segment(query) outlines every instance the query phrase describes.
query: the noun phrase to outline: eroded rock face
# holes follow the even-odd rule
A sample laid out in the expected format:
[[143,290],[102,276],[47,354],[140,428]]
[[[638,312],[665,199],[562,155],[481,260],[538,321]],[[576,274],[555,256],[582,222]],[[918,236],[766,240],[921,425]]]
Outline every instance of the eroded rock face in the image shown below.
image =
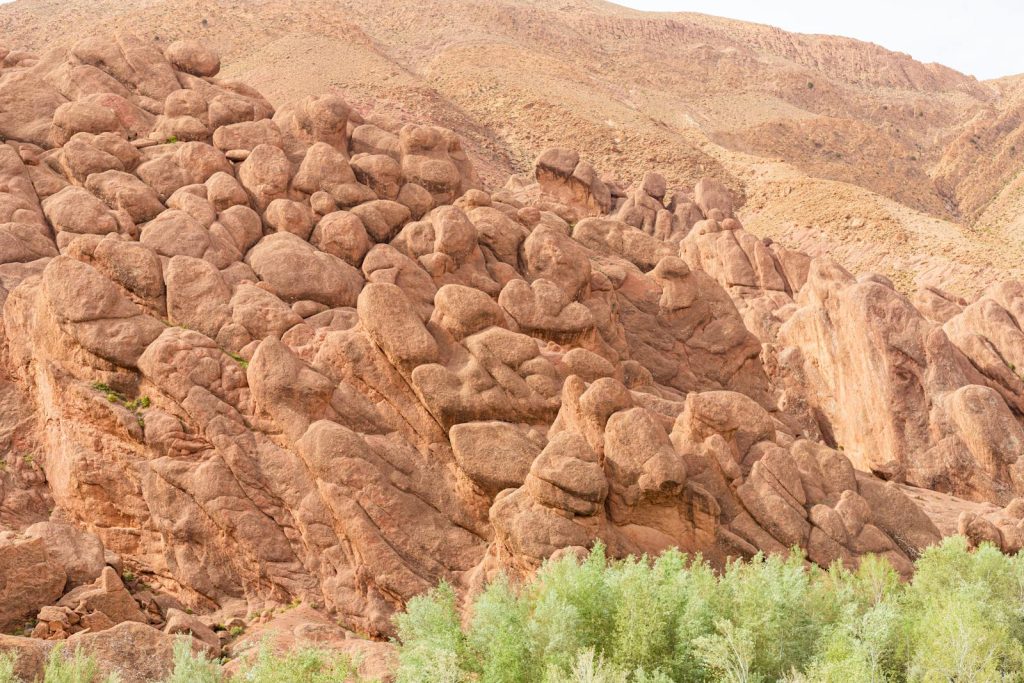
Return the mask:
[[490,511],[496,535],[487,567],[505,568],[509,563],[527,572],[564,547],[588,547],[599,538],[616,554],[656,553],[670,546],[701,553],[715,563],[761,550],[782,553],[794,545],[805,548],[811,560],[826,566],[838,561],[852,565],[864,552],[885,555],[906,576],[912,571],[912,561],[923,548],[941,538],[935,526],[897,487],[869,478],[860,481],[850,461],[839,452],[783,431],[761,406],[739,393],[716,391],[689,394],[674,421],[613,379],[601,379],[587,386],[576,376],[564,384],[561,410],[550,431],[548,444],[533,464],[524,485],[501,494]]
[[778,356],[783,378],[821,417],[835,443],[841,445],[859,467],[882,474],[886,478],[971,499],[1006,504],[1019,493],[1022,480],[1018,462],[1024,437],[1020,421],[1022,380],[1012,368],[1020,347],[1020,333],[1013,312],[1020,286],[999,286],[941,325],[923,316],[910,301],[886,283],[868,279],[857,281],[834,265],[815,263],[796,302],[798,307],[781,327],[778,336]]
[[[0,471],[0,564],[0,596],[35,585],[31,602],[0,601],[0,622],[38,616],[42,638],[97,636],[135,621],[214,645],[207,627],[186,613],[254,613],[297,600],[359,631],[386,637],[395,610],[442,579],[467,590],[498,571],[529,573],[554,553],[584,549],[601,539],[616,556],[683,548],[714,561],[801,546],[815,562],[855,564],[866,553],[884,554],[901,570],[940,533],[894,480],[1005,504],[1018,494],[1022,385],[1013,364],[1024,366],[1020,286],[1003,284],[968,306],[932,294],[921,310],[876,277],[858,281],[840,268],[746,234],[724,189],[704,181],[689,200],[654,173],[616,194],[574,153],[551,149],[539,157],[535,185],[485,193],[457,139],[448,130],[410,124],[390,131],[367,123],[337,95],[308,98],[276,112],[252,89],[216,79],[218,57],[194,42],[173,43],[162,53],[130,36],[88,40],[36,63],[0,71],[0,97],[22,97],[0,134],[41,148],[23,159],[10,144],[0,145],[0,454],[11,464],[30,447],[36,464]],[[89,96],[58,87],[68,70],[95,68],[96,87]],[[159,592],[143,600],[110,566],[122,560]]]
[[[783,411],[789,413],[802,432],[843,450],[857,468],[891,480],[970,499],[1004,505],[1020,494],[1021,481],[1018,460],[1023,442],[1021,397],[1022,381],[1016,369],[1023,348],[1019,325],[1022,285],[1012,281],[992,286],[972,304],[931,288],[907,298],[883,277],[869,274],[857,278],[829,259],[814,259],[746,234],[737,218],[698,221],[680,242],[680,253],[690,268],[707,271],[727,290],[747,325],[764,343],[763,357]],[[725,212],[727,205],[709,184],[701,197],[719,204],[708,213]]]
[[535,163],[535,175],[542,191],[550,196],[556,201],[568,206],[582,216],[592,216],[607,213],[611,207],[611,194],[609,189],[598,176],[594,168],[589,163],[580,160],[579,154],[574,151],[560,148],[551,148],[540,154]]
[[19,538],[11,532],[5,532],[0,538],[0,565],[2,580],[0,584],[0,629],[5,632],[22,625],[41,607],[55,601],[62,593],[68,577],[63,567],[52,565],[49,561],[45,541],[40,538]]

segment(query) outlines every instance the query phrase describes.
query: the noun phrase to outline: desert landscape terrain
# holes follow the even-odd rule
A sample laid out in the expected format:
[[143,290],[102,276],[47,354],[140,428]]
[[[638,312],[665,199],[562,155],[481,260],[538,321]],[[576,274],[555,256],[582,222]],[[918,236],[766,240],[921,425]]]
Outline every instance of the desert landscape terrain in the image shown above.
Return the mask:
[[[540,661],[526,645],[502,658],[473,639],[474,602],[587,566],[585,558],[698,557],[725,595],[739,565],[820,578],[813,566],[908,589],[900,609],[943,623],[915,602],[915,576],[955,550],[979,562],[1015,562],[1024,540],[1024,288],[1022,280],[1024,76],[986,82],[873,45],[700,15],[642,13],[595,0],[400,3],[169,0],[74,2],[19,0],[0,6],[0,664],[0,682],[41,679],[76,650],[90,657],[84,683],[115,673],[124,682],[183,680],[612,681],[735,680],[715,654],[735,633],[713,619],[673,663],[589,642],[547,666],[514,673],[511,662]],[[353,662],[322,677],[260,673],[267,647],[286,653],[311,645]],[[758,680],[847,680],[810,654],[803,659],[754,660]],[[449,655],[424,645],[429,610],[450,615],[451,673],[422,667]],[[933,659],[919,651],[888,659],[893,680],[910,680]],[[1009,647],[977,670],[1007,672],[1020,664]],[[623,666],[620,678],[584,678],[580,667],[605,665]]]
[[880,271],[908,293],[918,286],[941,286],[966,296],[1001,275],[1019,275],[1021,238],[1022,79],[981,82],[940,65],[918,63],[908,56],[847,38],[790,34],[771,27],[695,14],[655,14],[590,0],[488,2],[460,0],[421,3],[314,0],[301,5],[271,0],[228,2],[163,1],[19,2],[0,8],[0,25],[7,44],[30,50],[102,31],[129,30],[159,46],[184,37],[207,43],[224,57],[225,74],[251,84],[277,106],[307,95],[337,90],[362,111],[448,127],[461,137],[484,180],[500,186],[510,174],[529,172],[536,155],[552,145],[576,149],[598,169],[632,183],[655,167],[673,184],[689,186],[707,174],[737,193],[748,229],[816,256],[830,253],[855,271]]

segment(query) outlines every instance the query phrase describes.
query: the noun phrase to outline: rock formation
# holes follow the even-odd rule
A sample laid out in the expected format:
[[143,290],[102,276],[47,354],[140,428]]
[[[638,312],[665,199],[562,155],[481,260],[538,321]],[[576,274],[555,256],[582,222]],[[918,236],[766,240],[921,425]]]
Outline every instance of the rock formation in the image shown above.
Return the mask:
[[[709,176],[728,186],[749,230],[815,255],[830,254],[852,271],[872,270],[885,274],[906,294],[927,283],[973,298],[986,284],[1024,274],[1016,220],[1024,209],[1024,178],[1019,174],[1024,143],[1024,78],[1015,75],[986,81],[851,38],[786,32],[776,27],[687,12],[644,12],[601,0],[424,0],[420,2],[347,0],[263,0],[240,7],[211,0],[148,0],[144,5],[108,0],[22,0],[0,4],[0,57],[8,66],[31,64],[39,50],[120,28],[161,49],[182,38],[192,48],[177,48],[172,64],[197,78],[214,74],[218,62],[210,53],[198,56],[196,40],[220,49],[225,72],[258,88],[276,108],[338,86],[371,124],[352,141],[353,171],[383,199],[394,199],[402,166],[390,156],[401,148],[392,136],[395,121],[432,122],[457,132],[488,187],[500,187],[511,173],[537,174],[530,162],[547,147],[568,147],[567,155],[544,169],[576,177],[575,189],[606,207],[632,189],[604,173],[637,182],[652,168],[665,175],[669,193]],[[177,97],[172,114],[190,117],[194,101]],[[21,97],[6,98],[0,84],[0,112],[21,108]],[[198,134],[200,127],[186,119],[181,134]],[[368,184],[363,175],[372,168],[378,179]]]
[[670,547],[701,553],[713,563],[801,546],[811,562],[856,564],[867,552],[886,556],[902,573],[941,534],[904,485],[1007,507],[996,522],[964,517],[963,526],[1014,551],[1021,546],[1022,445],[1024,288],[1018,283],[998,284],[971,305],[932,289],[908,300],[879,275],[856,278],[828,259],[813,259],[745,232],[726,188],[707,178],[689,192],[652,172],[631,187],[604,180],[573,152],[552,149],[539,156],[535,180],[485,192],[454,134],[428,125],[368,123],[336,93],[276,109],[244,84],[216,78],[220,58],[196,43],[174,43],[163,51],[128,34],[88,40],[4,66],[0,83],[22,96],[5,118],[0,157],[0,453],[0,625],[8,629],[36,616],[35,638],[99,641],[116,628],[164,649],[172,634],[190,632],[199,647],[219,650],[222,640],[210,627],[298,601],[353,630],[384,638],[405,602],[444,579],[467,591],[500,572],[524,577],[547,558],[604,542],[614,556],[654,554]]

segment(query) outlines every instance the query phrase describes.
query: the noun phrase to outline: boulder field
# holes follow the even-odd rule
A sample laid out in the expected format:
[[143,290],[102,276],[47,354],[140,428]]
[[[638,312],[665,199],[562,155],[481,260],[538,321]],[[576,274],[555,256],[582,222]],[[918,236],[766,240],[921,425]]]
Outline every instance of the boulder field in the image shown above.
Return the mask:
[[[905,297],[882,275],[853,275],[828,258],[814,259],[745,231],[726,188],[707,178],[692,188],[672,188],[654,171],[628,186],[602,174],[571,150],[550,149],[538,156],[535,171],[485,191],[456,135],[434,126],[363,117],[336,94],[317,95],[278,109],[243,83],[219,79],[220,58],[197,42],[177,42],[162,50],[127,33],[36,54],[0,53],[0,457],[0,629],[1,649],[18,649],[21,674],[31,677],[57,640],[83,644],[130,682],[166,673],[174,634],[190,633],[198,650],[231,653],[230,632],[284,622],[289,639],[319,619],[340,647],[370,651],[369,666],[387,658],[387,646],[355,638],[356,632],[380,639],[393,635],[392,617],[409,599],[443,581],[470,592],[498,574],[525,578],[546,559],[603,542],[612,556],[655,554],[674,546],[714,563],[801,547],[811,562],[855,566],[865,553],[884,555],[904,575],[921,549],[954,531],[1016,553],[1024,543],[1024,283],[995,283],[972,303],[932,288]],[[284,607],[300,603],[309,614],[300,621]]]

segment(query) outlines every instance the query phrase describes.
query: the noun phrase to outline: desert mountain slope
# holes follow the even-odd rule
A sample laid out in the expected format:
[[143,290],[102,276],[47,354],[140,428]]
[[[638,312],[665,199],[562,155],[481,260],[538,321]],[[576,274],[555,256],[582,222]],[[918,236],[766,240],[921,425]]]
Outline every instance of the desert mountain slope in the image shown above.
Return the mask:
[[[56,44],[40,53],[4,52],[0,73],[0,383],[0,631],[0,649],[20,651],[21,675],[32,680],[53,640],[87,648],[131,683],[163,679],[175,634],[189,633],[201,650],[238,654],[235,628],[298,633],[306,622],[319,643],[369,653],[368,665],[388,662],[388,645],[369,640],[394,634],[393,614],[442,579],[467,594],[501,573],[521,581],[552,556],[582,554],[600,540],[612,556],[655,555],[671,547],[701,554],[713,564],[801,547],[815,563],[857,565],[866,553],[881,555],[906,576],[922,550],[953,530],[1017,553],[1024,541],[1024,283],[1007,279],[969,301],[933,287],[905,295],[880,273],[852,274],[833,258],[816,257],[746,230],[745,217],[771,224],[780,205],[747,189],[746,204],[715,173],[737,182],[772,172],[770,183],[793,182],[786,201],[831,182],[836,211],[858,194],[897,214],[913,210],[858,186],[807,177],[794,169],[695,141],[691,168],[673,156],[669,167],[700,180],[687,187],[651,169],[632,182],[569,148],[550,147],[500,187],[482,178],[455,132],[353,107],[335,92],[276,105],[243,81],[221,75],[218,54],[197,41],[160,42],[125,31]],[[441,90],[424,90],[423,102],[453,113]],[[483,132],[467,97],[459,122]],[[308,609],[299,621],[284,608],[301,602]],[[939,236],[948,224],[933,217],[929,230]]]
[[837,254],[849,268],[883,271],[907,292],[919,284],[940,285],[969,295],[1001,276],[1017,274],[1023,253],[1017,231],[1020,164],[1019,90],[1012,81],[982,83],[940,65],[924,64],[877,46],[843,38],[792,34],[775,28],[695,14],[651,14],[591,0],[555,2],[447,0],[421,3],[332,1],[199,2],[192,0],[69,2],[20,1],[0,7],[0,26],[6,44],[37,50],[58,38],[67,41],[99,29],[129,29],[161,46],[176,38],[198,38],[222,51],[229,74],[245,79],[277,103],[335,88],[358,106],[409,121],[431,120],[460,134],[484,181],[500,184],[509,173],[527,171],[538,153],[551,145],[576,148],[601,169],[615,169],[623,180],[638,180],[647,168],[661,168],[672,186],[688,187],[705,174],[719,179],[741,198],[756,198],[750,228],[795,247]]
[[[657,554],[671,547],[702,554],[713,565],[799,546],[815,564],[856,566],[870,552],[908,575],[922,550],[955,531],[1015,554],[1024,544],[1024,282],[1010,278],[1019,184],[1012,177],[980,211],[1008,217],[998,228],[954,222],[960,203],[937,209],[886,193],[712,141],[707,124],[653,117],[654,104],[678,113],[686,96],[667,97],[650,70],[627,73],[642,48],[679,61],[687,29],[753,61],[734,74],[735,95],[722,84],[719,104],[766,102],[769,74],[808,73],[807,61],[828,61],[799,92],[836,90],[832,107],[856,108],[856,90],[943,99],[983,129],[1012,124],[1015,79],[984,86],[951,72],[844,40],[788,36],[767,28],[697,17],[651,17],[601,5],[465,5],[467,29],[456,34],[451,16],[430,10],[384,17],[323,3],[290,13],[277,3],[178,5],[151,3],[132,16],[100,3],[88,21],[77,6],[29,4],[3,16],[57,37],[38,52],[0,51],[0,555],[0,632],[0,649],[20,652],[20,675],[33,680],[55,641],[86,648],[129,683],[163,679],[177,633],[211,654],[241,652],[236,628],[367,653],[367,664],[387,666],[395,612],[443,579],[467,595],[500,573],[521,581],[552,556],[582,555],[599,540],[613,557]],[[972,171],[951,121],[952,141],[938,162],[966,204]],[[198,41],[168,39],[168,25],[200,32],[228,21],[220,41],[235,63]],[[237,75],[265,73],[278,92],[270,99]],[[913,280],[965,285],[978,292],[966,298]],[[78,20],[81,37],[62,37],[53,19]],[[89,34],[89,22],[104,17],[120,31]],[[775,116],[812,111],[789,102]]]

